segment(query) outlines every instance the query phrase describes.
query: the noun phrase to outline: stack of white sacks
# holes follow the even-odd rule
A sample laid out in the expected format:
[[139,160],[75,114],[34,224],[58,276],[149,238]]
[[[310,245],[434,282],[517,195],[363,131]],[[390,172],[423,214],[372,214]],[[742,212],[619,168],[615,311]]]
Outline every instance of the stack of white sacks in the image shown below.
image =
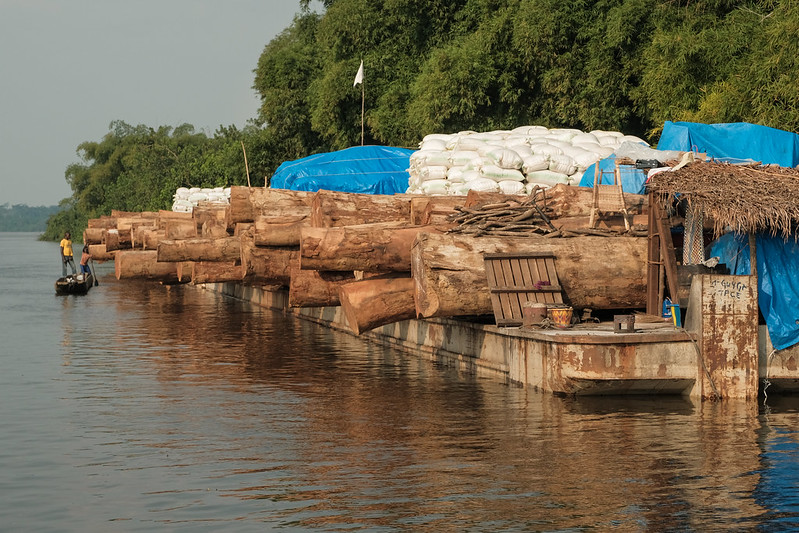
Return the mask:
[[172,212],[186,212],[191,213],[196,206],[201,202],[205,202],[215,204],[228,204],[230,196],[230,188],[224,188],[220,187],[214,188],[188,188],[182,187],[177,189],[173,199]]
[[411,155],[410,160],[408,193],[434,195],[465,195],[470,190],[500,192],[507,194],[528,194],[537,186],[546,188],[559,184],[578,184],[585,170],[595,162],[611,155],[624,142],[647,143],[639,138],[617,132],[596,130],[586,133],[576,129],[551,129],[541,126],[523,126],[510,131],[477,132],[467,131],[454,134],[428,134],[420,144],[420,149]]

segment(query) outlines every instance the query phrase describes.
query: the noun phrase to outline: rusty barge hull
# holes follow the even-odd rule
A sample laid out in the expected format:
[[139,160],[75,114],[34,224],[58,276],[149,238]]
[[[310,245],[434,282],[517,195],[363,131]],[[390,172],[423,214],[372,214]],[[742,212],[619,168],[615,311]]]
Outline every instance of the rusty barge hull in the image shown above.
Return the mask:
[[[701,395],[703,366],[697,359],[696,336],[674,328],[649,326],[632,333],[618,334],[607,324],[576,330],[536,330],[524,328],[506,328],[451,318],[407,319],[360,334],[371,341],[396,347],[436,362],[459,367],[465,371],[490,374],[519,385],[533,387],[544,392],[567,395],[661,394],[685,395],[698,399]],[[288,292],[281,290],[274,291],[235,283],[205,285],[208,289],[270,309],[279,311],[351,334],[351,330],[341,307],[288,308]]]

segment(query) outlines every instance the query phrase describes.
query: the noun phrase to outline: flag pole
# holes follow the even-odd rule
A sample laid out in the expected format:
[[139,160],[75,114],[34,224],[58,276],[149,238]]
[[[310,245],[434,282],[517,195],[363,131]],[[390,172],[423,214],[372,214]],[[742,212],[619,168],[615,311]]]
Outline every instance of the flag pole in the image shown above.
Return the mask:
[[362,98],[361,121],[361,146],[365,145],[364,144],[364,120],[365,98],[365,93],[364,84],[362,81],[361,85],[362,89]]
[[363,60],[361,60],[359,68],[357,72],[353,83],[353,87],[360,83],[362,90],[361,122],[361,146],[365,145],[364,144],[364,122],[365,100],[364,78],[363,73]]

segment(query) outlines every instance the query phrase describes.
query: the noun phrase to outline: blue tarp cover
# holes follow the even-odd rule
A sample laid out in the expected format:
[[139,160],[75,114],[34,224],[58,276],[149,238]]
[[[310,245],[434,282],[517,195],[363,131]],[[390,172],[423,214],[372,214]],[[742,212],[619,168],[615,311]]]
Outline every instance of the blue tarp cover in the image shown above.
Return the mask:
[[[641,169],[637,169],[633,166],[629,165],[620,165],[619,169],[620,171],[623,193],[644,194],[647,175],[647,171]],[[597,163],[593,164],[587,168],[582,177],[579,186],[593,188],[595,173],[595,167],[599,163],[602,175],[600,184],[611,184],[614,175],[615,167],[615,156],[611,155],[610,157],[602,159]]]
[[[758,303],[765,320],[773,346],[777,349],[784,349],[799,342],[799,269],[799,244],[793,240],[785,241],[780,237],[758,234],[756,240],[758,287]],[[750,255],[747,237],[739,234],[728,233],[717,240],[711,247],[711,256],[718,256],[721,263],[726,263],[732,274],[743,275],[750,275]]]
[[316,191],[321,189],[355,193],[378,194],[394,194],[407,192],[409,184],[409,159],[414,150],[382,146],[358,146],[334,152],[316,154],[292,161],[282,163],[271,178],[270,187],[302,191]]
[[[663,150],[695,151],[720,160],[751,160],[788,167],[799,165],[799,138],[796,134],[763,126],[746,123],[706,124],[666,121],[657,148]],[[760,234],[756,236],[759,307],[766,321],[770,337],[775,348],[784,349],[799,342],[799,291],[799,246],[792,240],[786,242],[782,238]],[[721,262],[726,263],[732,274],[750,275],[749,247],[747,237],[727,233],[715,242],[711,249],[711,256],[719,256]]]
[[795,167],[799,162],[799,135],[792,133],[764,126],[746,123],[703,124],[698,123],[666,121],[657,147],[660,150],[696,151],[714,158],[750,159],[765,164],[775,164],[786,167]]

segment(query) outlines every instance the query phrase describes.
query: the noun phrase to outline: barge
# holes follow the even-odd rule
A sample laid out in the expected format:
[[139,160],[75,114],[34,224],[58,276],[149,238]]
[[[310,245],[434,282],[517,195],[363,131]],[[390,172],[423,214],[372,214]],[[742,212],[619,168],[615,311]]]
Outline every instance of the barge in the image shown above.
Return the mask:
[[[561,185],[525,197],[473,192],[458,198],[368,195],[321,191],[311,193],[265,188],[232,187],[229,206],[200,206],[191,213],[116,213],[90,221],[84,236],[95,258],[113,259],[117,279],[142,278],[165,284],[190,283],[258,304],[469,370],[494,373],[513,383],[563,395],[638,394],[682,394],[698,400],[737,399],[755,402],[760,392],[790,392],[799,388],[798,347],[772,346],[772,337],[759,318],[756,240],[750,236],[747,273],[695,265],[688,271],[676,260],[677,238],[695,239],[697,235],[671,231],[676,219],[683,225],[682,215],[671,210],[672,190],[657,196],[618,194],[625,207],[612,214],[596,212],[591,189]],[[557,271],[552,277],[515,277],[511,267],[502,283],[487,274],[485,259],[521,253],[548,258]],[[573,307],[576,317],[594,312],[605,321],[583,320],[557,328],[526,324],[520,315],[531,301]],[[660,307],[668,295],[682,320],[663,320]],[[699,240],[712,233],[713,225],[698,224]],[[483,225],[475,228],[457,223],[482,217]],[[626,317],[629,329],[618,328],[617,317]],[[505,217],[496,233],[496,217]]]

